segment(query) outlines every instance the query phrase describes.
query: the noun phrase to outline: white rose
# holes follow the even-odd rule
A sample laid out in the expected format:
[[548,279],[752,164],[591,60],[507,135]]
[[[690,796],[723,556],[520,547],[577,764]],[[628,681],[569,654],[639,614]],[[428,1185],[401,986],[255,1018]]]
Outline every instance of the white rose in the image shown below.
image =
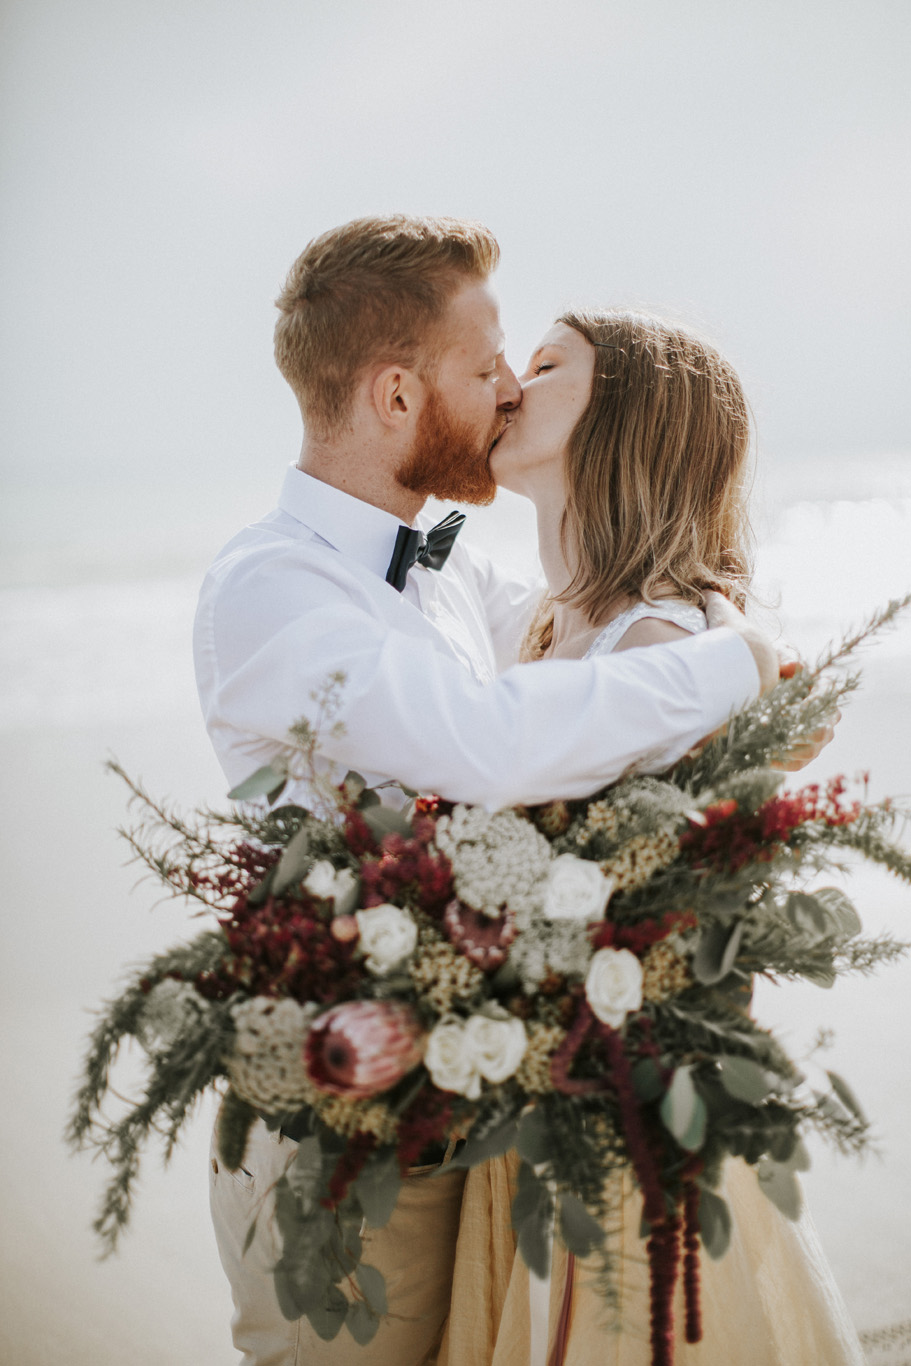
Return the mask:
[[591,961],[585,983],[585,994],[590,1007],[598,1019],[616,1029],[621,1026],[628,1012],[639,1009],[642,1003],[642,967],[638,958],[627,949],[604,948],[595,953]]
[[463,1095],[470,1099],[477,1099],[481,1093],[481,1077],[472,1051],[468,1045],[465,1025],[456,1019],[442,1021],[436,1025],[429,1035],[423,1061],[434,1084],[442,1090]]
[[557,856],[550,865],[543,892],[543,916],[552,920],[575,920],[587,922],[602,918],[614,885],[613,879],[605,876],[596,863],[567,853]]
[[495,1083],[503,1082],[516,1071],[527,1048],[527,1037],[524,1023],[518,1018],[496,1019],[481,1015],[473,1015],[465,1026],[466,1043],[477,1069],[486,1080]]
[[314,863],[303,882],[304,888],[313,896],[322,899],[331,899],[334,895],[336,871],[332,863],[327,860],[321,860]]
[[356,911],[361,946],[367,956],[366,963],[368,970],[376,975],[383,975],[412,953],[417,945],[417,925],[408,911],[387,903],[369,909]]
[[337,871],[329,860],[320,860],[313,864],[303,883],[304,888],[312,895],[321,899],[334,901],[335,914],[346,914],[351,912],[356,904],[358,880],[356,874],[349,868],[343,868]]

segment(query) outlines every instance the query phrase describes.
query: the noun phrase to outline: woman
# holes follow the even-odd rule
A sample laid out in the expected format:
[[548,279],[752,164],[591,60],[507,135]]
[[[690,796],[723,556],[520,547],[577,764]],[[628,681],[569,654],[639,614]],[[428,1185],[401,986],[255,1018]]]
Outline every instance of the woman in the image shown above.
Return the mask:
[[[526,659],[575,658],[661,643],[705,628],[700,595],[715,588],[742,604],[749,588],[749,530],[745,502],[750,440],[749,411],[736,372],[710,344],[683,328],[638,313],[565,313],[538,346],[522,379],[523,401],[491,457],[497,483],[534,501],[547,593],[525,643]],[[516,1253],[509,1215],[516,1165],[513,1154],[471,1170],[465,1188],[449,1325],[440,1366],[643,1366],[650,1363],[648,1273],[640,1234],[641,1200],[629,1179],[615,1192],[608,1246],[616,1259],[618,1303],[609,1312],[594,1282],[595,1267],[576,1264],[557,1244],[549,1285],[532,1279]],[[682,1290],[675,1312],[677,1366],[847,1366],[864,1358],[808,1218],[790,1224],[760,1191],[754,1172],[741,1162],[728,1161],[723,1186],[736,1222],[729,1252],[716,1264],[702,1256],[703,1342],[690,1346],[683,1340]]]

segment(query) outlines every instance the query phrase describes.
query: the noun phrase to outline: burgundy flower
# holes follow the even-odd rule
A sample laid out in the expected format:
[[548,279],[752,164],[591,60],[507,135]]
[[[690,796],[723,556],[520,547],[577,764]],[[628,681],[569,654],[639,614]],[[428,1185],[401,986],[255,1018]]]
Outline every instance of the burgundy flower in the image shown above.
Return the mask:
[[392,1001],[355,1000],[335,1006],[312,1022],[305,1046],[305,1068],[310,1079],[320,1090],[354,1098],[364,1098],[389,1089],[420,1062],[424,1046],[424,1035],[415,1013],[405,1004]]

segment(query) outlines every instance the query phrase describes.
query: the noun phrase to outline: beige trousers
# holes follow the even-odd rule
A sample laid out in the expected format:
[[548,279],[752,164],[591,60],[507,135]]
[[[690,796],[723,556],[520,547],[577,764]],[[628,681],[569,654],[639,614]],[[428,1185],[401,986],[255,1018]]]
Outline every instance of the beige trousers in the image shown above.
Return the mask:
[[[242,1167],[235,1174],[222,1167],[213,1144],[210,1160],[210,1203],[220,1258],[230,1283],[235,1307],[232,1323],[233,1340],[244,1366],[366,1366],[430,1366],[435,1362],[448,1313],[465,1172],[457,1169],[436,1176],[437,1167],[413,1169],[405,1179],[394,1213],[385,1229],[365,1231],[362,1260],[378,1268],[385,1276],[390,1310],[368,1348],[359,1347],[344,1327],[331,1344],[320,1340],[306,1319],[289,1323],[280,1312],[271,1273],[282,1252],[273,1214],[273,1187],[295,1156],[297,1144],[272,1132],[259,1120],[252,1128]],[[258,1226],[251,1245],[244,1254],[244,1240],[255,1218]]]

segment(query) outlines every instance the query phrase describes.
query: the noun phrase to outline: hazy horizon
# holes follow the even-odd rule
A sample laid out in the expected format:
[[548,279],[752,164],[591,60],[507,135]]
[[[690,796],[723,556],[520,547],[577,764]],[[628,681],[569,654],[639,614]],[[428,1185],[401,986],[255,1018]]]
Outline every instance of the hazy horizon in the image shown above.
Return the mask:
[[271,358],[272,301],[291,262],[314,233],[359,214],[395,210],[476,215],[497,232],[504,252],[497,279],[511,360],[519,366],[557,311],[571,301],[645,304],[707,327],[738,366],[755,411],[763,459],[818,467],[821,486],[830,460],[911,452],[911,261],[905,239],[911,208],[911,112],[906,71],[911,9],[898,1],[741,4],[568,0],[557,9],[539,0],[465,0],[446,8],[401,0],[393,16],[365,0],[330,6],[295,0],[254,8],[235,0],[167,0],[147,8],[101,0],[10,0],[4,5],[0,145],[4,365],[0,377],[7,540],[30,538],[46,512],[54,540],[58,516],[98,523],[98,535],[146,544],[192,526],[194,510],[218,501],[256,513],[272,504],[281,470],[300,447],[298,411]]

